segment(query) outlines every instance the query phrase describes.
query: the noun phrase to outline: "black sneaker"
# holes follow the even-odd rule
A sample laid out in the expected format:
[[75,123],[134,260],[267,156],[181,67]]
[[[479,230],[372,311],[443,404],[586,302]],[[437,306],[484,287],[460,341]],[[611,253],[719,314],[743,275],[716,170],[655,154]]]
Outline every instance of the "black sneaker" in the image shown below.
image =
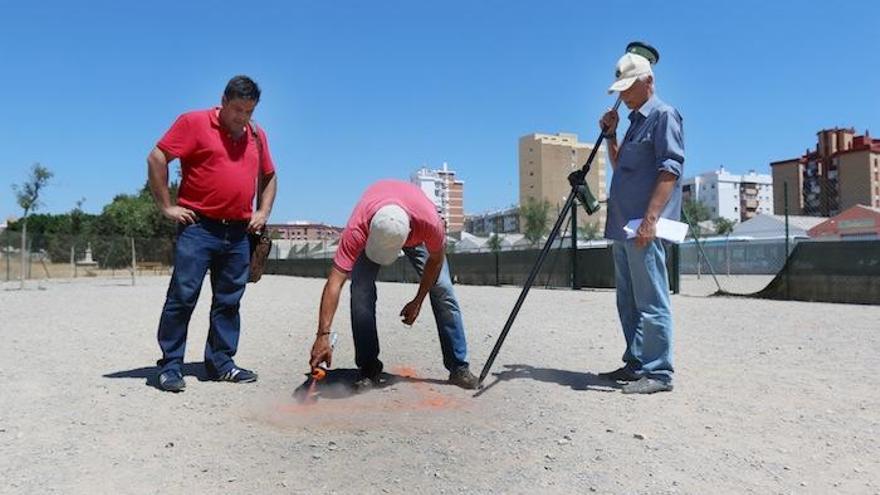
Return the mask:
[[636,381],[623,386],[622,393],[627,394],[650,394],[658,392],[673,391],[673,386],[671,382],[648,377],[643,377]]
[[186,384],[180,371],[176,370],[169,370],[160,374],[158,379],[159,387],[162,390],[176,393],[184,391]]
[[450,383],[469,390],[476,389],[479,383],[478,377],[471,373],[468,367],[462,367],[450,373],[449,380]]
[[625,367],[620,368],[610,372],[600,373],[596,376],[600,378],[612,381],[625,382],[634,382],[639,380],[642,377],[638,374]]
[[246,369],[233,366],[232,368],[222,375],[217,378],[218,381],[226,381],[236,383],[249,383],[257,381],[258,376],[257,373]]

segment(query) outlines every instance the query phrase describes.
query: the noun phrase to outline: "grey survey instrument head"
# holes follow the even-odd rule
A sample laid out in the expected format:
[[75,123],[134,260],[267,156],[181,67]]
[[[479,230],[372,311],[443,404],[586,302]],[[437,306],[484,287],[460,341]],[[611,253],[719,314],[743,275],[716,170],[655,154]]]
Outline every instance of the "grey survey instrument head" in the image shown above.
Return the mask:
[[653,65],[657,64],[660,58],[659,53],[656,48],[644,42],[638,41],[633,41],[627,45],[625,52],[639,55],[645,58]]

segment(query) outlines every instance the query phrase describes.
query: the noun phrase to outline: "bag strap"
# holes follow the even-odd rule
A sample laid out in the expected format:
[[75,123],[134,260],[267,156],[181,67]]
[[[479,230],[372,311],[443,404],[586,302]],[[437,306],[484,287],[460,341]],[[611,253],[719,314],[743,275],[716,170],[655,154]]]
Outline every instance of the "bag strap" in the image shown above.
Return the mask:
[[256,209],[259,210],[261,205],[261,192],[260,187],[262,175],[263,147],[256,123],[252,119],[248,125],[254,137],[258,153],[258,167],[256,185]]

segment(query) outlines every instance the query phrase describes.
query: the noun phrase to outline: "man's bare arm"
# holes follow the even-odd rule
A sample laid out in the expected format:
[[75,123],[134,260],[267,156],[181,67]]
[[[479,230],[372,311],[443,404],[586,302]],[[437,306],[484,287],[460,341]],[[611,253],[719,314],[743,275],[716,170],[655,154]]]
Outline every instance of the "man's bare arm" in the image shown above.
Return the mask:
[[169,155],[156,146],[147,157],[149,186],[157,206],[164,216],[169,219],[179,223],[193,223],[197,220],[195,213],[191,210],[171,204],[170,192],[168,185],[168,163],[174,159],[175,157]]

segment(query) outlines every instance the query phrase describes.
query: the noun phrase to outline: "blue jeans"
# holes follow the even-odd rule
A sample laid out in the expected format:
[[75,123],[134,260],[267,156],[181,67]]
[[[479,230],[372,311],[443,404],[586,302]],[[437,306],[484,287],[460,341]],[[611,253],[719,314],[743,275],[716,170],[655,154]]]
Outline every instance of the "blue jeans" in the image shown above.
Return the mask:
[[174,268],[160,320],[158,331],[158,340],[163,356],[158,362],[160,373],[170,370],[180,371],[183,362],[189,321],[198,299],[205,275],[210,270],[213,295],[210,313],[210,325],[204,353],[205,366],[209,375],[215,377],[225,373],[234,366],[233,358],[236,354],[240,331],[239,305],[248,279],[250,252],[245,223],[227,224],[203,219],[193,224],[180,227],[175,249]]
[[618,311],[626,343],[626,350],[622,358],[629,370],[640,375],[671,382],[673,375],[672,352],[672,340],[673,332],[670,306],[668,278],[665,261],[665,250],[661,240],[656,239],[642,249],[636,246],[634,239],[613,242],[613,249]]
[[[365,254],[361,254],[351,271],[351,315],[356,364],[364,374],[373,375],[382,371],[382,364],[378,357],[380,351],[376,323],[376,279],[380,266],[367,258]],[[437,282],[429,291],[430,302],[437,327],[444,365],[448,371],[453,371],[468,366],[466,340],[461,312],[455,295],[449,273],[448,265],[445,260]],[[428,253],[424,246],[402,249],[418,274],[422,275]]]

